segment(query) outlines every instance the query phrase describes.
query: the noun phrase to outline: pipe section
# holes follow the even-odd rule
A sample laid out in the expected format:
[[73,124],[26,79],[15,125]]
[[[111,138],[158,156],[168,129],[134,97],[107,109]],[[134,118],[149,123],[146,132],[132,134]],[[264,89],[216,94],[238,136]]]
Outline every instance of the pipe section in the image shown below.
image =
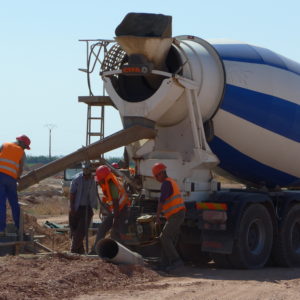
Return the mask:
[[96,252],[98,253],[99,257],[110,262],[118,264],[137,264],[141,265],[145,263],[141,255],[137,253],[130,250],[116,241],[108,238],[99,241],[96,246]]

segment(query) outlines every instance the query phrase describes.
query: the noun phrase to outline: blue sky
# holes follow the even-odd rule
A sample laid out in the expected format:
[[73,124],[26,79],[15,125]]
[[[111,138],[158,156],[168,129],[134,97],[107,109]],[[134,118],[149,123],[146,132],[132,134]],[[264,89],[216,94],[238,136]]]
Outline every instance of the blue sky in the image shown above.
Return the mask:
[[[48,1],[44,0],[8,1],[1,0],[0,19],[1,44],[0,51],[0,98],[1,106],[0,129],[0,143],[14,140],[17,135],[26,134],[32,139],[32,149],[26,153],[33,155],[48,155],[49,143],[48,144],[49,132],[45,124],[55,124],[56,126],[52,131],[52,155],[65,155],[76,150],[85,144],[86,120],[86,105],[77,102],[78,96],[88,95],[85,73],[77,71],[81,67],[85,67],[85,46],[77,40],[91,38],[113,39],[116,27],[128,12],[142,12],[167,14],[173,16],[173,36],[186,34],[200,37],[204,39],[225,38],[242,41],[267,48],[296,61],[300,62],[300,20],[299,16],[300,1],[255,0],[249,1],[206,1],[196,0],[174,1],[166,0],[138,1],[54,0]],[[106,110],[105,136],[122,129],[117,111],[111,108]],[[108,156],[121,155],[122,149],[108,153]],[[99,91],[101,86],[99,77]]]

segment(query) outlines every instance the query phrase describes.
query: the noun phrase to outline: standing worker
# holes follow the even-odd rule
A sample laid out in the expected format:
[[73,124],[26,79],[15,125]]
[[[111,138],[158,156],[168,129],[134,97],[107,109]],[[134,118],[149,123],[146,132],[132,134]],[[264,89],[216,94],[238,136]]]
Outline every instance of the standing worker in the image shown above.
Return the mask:
[[170,271],[182,266],[184,265],[176,249],[176,244],[180,231],[180,227],[184,221],[186,207],[185,209],[184,201],[181,195],[179,187],[175,180],[167,176],[166,167],[163,163],[155,163],[152,169],[152,172],[157,181],[161,182],[161,193],[157,208],[156,219],[156,223],[160,224],[160,214],[163,214],[166,219],[166,222],[160,235],[160,239],[162,250],[161,267],[166,271]]
[[22,174],[25,158],[25,153],[24,149],[30,149],[30,145],[31,141],[26,135],[22,135],[17,137],[15,142],[11,143],[4,143],[0,148],[0,234],[4,235],[5,230],[6,226],[6,200],[7,198],[11,207],[13,219],[16,227],[19,230],[20,209],[18,201],[17,186],[17,182]]
[[120,238],[120,233],[122,225],[124,224],[127,217],[127,210],[129,203],[128,196],[123,186],[108,166],[102,165],[97,168],[95,178],[102,188],[103,196],[101,200],[102,202],[102,206],[106,207],[108,211],[107,214],[103,214],[103,219],[99,226],[95,242],[92,253],[96,253],[96,245],[99,240],[103,239],[108,231],[112,228],[111,237],[117,240]]
[[72,242],[71,245],[71,252],[73,253],[84,254],[85,252],[84,248],[83,241],[88,232],[88,230],[93,214],[93,208],[97,209],[98,205],[98,201],[97,190],[96,184],[92,176],[92,171],[90,163],[87,162],[82,165],[82,172],[78,173],[73,179],[71,183],[70,192],[70,203],[69,222],[71,233]]

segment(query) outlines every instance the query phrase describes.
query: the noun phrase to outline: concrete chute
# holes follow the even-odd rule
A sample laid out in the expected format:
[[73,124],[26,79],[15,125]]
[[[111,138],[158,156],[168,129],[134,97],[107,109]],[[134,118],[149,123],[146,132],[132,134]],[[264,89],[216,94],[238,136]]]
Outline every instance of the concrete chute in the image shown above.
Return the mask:
[[32,171],[25,175],[21,177],[18,187],[19,192],[20,191],[27,188],[32,185],[65,169],[71,165],[86,160],[92,160],[99,159],[101,154],[105,153],[118,148],[143,139],[151,139],[155,137],[156,133],[154,129],[145,127],[138,125],[136,125],[129,128],[122,130],[88,146],[80,148],[80,149],[62,158],[56,160],[42,167]]

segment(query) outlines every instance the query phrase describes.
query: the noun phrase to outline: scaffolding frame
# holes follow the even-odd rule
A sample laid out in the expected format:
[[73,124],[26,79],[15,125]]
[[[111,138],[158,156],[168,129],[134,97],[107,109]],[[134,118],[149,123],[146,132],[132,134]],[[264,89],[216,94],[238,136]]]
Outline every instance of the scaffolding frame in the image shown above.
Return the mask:
[[87,83],[89,92],[89,96],[79,96],[78,101],[88,104],[87,105],[86,138],[86,146],[90,145],[93,141],[92,140],[93,137],[98,137],[97,141],[104,138],[105,130],[105,106],[114,106],[110,99],[105,92],[104,85],[102,88],[102,95],[98,96],[95,96],[92,90],[92,85],[91,74],[95,72],[97,64],[100,66],[100,71],[99,76],[104,67],[108,64],[103,62],[106,60],[107,54],[113,47],[116,42],[114,40],[94,39],[84,39],[78,41],[86,43],[86,68],[81,68],[78,70],[87,73]]

